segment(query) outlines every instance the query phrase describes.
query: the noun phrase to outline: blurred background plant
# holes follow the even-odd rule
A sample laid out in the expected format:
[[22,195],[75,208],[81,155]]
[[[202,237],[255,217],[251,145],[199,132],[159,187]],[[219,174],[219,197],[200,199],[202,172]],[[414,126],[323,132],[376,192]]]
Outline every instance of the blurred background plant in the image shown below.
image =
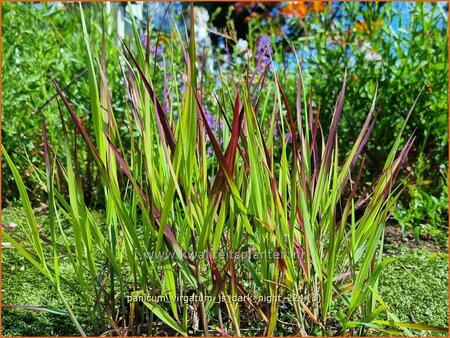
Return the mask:
[[[79,48],[82,42],[82,34],[75,28],[79,23],[78,17],[70,6],[48,6],[44,4],[41,9],[29,4],[2,3],[2,89],[2,132],[3,148],[18,150],[12,155],[17,166],[24,175],[24,180],[35,202],[42,197],[44,184],[36,178],[33,165],[39,166],[43,163],[42,138],[40,126],[43,113],[51,126],[58,125],[58,117],[49,113],[45,103],[55,92],[51,82],[52,78],[59,77],[66,85],[75,80],[67,90],[78,99],[82,109],[86,109],[83,103],[87,93],[87,89],[82,75],[85,70],[83,50]],[[10,201],[18,197],[17,191],[13,187],[13,179],[8,167],[3,162],[2,171],[2,202]],[[52,139],[60,138],[59,129],[51,127]]]
[[422,238],[433,239],[440,243],[444,243],[447,241],[448,229],[446,226],[448,218],[448,182],[447,171],[444,165],[441,166],[440,171],[441,176],[438,181],[439,189],[431,189],[423,188],[433,184],[432,180],[428,179],[429,175],[426,171],[428,165],[422,164],[425,160],[423,155],[419,155],[417,166],[415,167],[423,169],[418,170],[412,180],[404,180],[408,193],[404,200],[399,202],[394,212],[394,218],[399,222],[403,236],[408,231],[412,230],[416,241]]
[[[446,198],[447,180],[442,178],[442,171],[447,177],[448,159],[448,65],[447,3],[360,3],[356,2],[328,3],[318,2],[294,2],[281,5],[281,14],[267,19],[249,16],[251,31],[271,31],[275,40],[287,36],[298,53],[302,64],[305,81],[320,99],[318,103],[325,121],[330,121],[334,95],[337,91],[342,80],[342,74],[346,68],[350,77],[345,108],[348,113],[343,118],[339,140],[344,152],[348,150],[355,135],[364,121],[364,113],[368,108],[368,98],[372,96],[377,85],[379,89],[380,117],[368,145],[367,178],[372,178],[381,165],[380,159],[391,145],[401,124],[404,107],[412,104],[416,96],[420,94],[411,122],[407,127],[409,131],[416,130],[417,136],[416,146],[410,159],[410,174],[412,178],[400,201],[408,208],[404,212],[415,216],[406,218],[399,213],[393,215],[404,231],[413,229],[416,234],[424,233],[445,243],[448,229]],[[293,57],[288,46],[284,49],[276,50],[276,60],[288,67]],[[422,203],[410,203],[410,199],[418,201],[419,195]],[[424,211],[420,213],[414,206]]]
[[[51,80],[57,78],[65,90],[77,100],[77,108],[83,112],[80,118],[85,119],[91,114],[88,102],[89,92],[85,62],[85,50],[79,46],[84,44],[79,14],[76,7],[59,3],[44,3],[40,4],[22,3],[6,3],[2,4],[2,129],[2,144],[5,149],[16,150],[10,154],[21,172],[32,201],[37,206],[42,202],[45,186],[38,173],[43,164],[42,136],[41,123],[44,115],[49,127],[49,137],[52,141],[61,140],[63,135],[61,129],[56,127],[60,125],[59,116],[54,113],[56,92]],[[110,73],[109,81],[112,94],[116,99],[114,103],[116,109],[119,113],[124,111],[123,88],[120,84],[120,75],[115,69],[119,68],[115,49],[109,47],[106,51],[110,61],[107,66]],[[83,184],[85,188],[87,201],[94,204],[103,202],[95,198],[98,174],[90,161],[81,162],[82,167],[88,168]],[[12,176],[8,167],[2,161],[2,205],[17,200],[18,192],[14,187]],[[92,39],[98,38],[101,34],[98,22],[101,22],[102,11],[97,11],[91,6],[85,6],[88,25],[98,28],[92,30]],[[53,141],[56,152],[61,143]],[[110,33],[116,37],[116,32],[111,29]]]

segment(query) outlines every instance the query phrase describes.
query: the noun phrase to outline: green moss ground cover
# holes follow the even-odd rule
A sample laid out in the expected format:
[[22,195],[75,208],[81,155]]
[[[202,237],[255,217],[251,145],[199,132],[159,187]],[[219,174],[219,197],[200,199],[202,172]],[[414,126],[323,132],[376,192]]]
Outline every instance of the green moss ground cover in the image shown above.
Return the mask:
[[[66,312],[64,305],[57,294],[55,288],[23,257],[12,248],[8,248],[8,244],[3,242],[2,259],[2,305],[21,305],[32,306]],[[65,315],[35,310],[27,310],[10,307],[2,307],[2,336],[67,336],[71,335],[78,336],[79,334],[69,317]],[[25,217],[20,209],[12,208],[2,210],[2,222],[5,230],[11,223],[15,223],[14,231],[21,234],[21,224],[26,222]],[[89,324],[88,311],[88,305],[83,304],[75,289],[67,293],[69,300],[74,306],[76,312]],[[73,273],[70,263],[68,262],[60,267],[69,276]],[[45,215],[37,219],[44,227],[42,233],[45,237]],[[52,251],[46,250],[49,255]]]
[[[448,253],[442,251],[432,252],[425,248],[417,249],[412,249],[406,245],[392,246],[386,247],[385,254],[396,258],[396,261],[387,266],[381,275],[379,283],[380,289],[383,299],[390,309],[393,312],[398,316],[401,321],[405,321],[421,323],[426,323],[431,325],[448,326]],[[423,331],[415,331],[413,335],[435,335],[438,333]],[[441,335],[447,335],[445,332]]]

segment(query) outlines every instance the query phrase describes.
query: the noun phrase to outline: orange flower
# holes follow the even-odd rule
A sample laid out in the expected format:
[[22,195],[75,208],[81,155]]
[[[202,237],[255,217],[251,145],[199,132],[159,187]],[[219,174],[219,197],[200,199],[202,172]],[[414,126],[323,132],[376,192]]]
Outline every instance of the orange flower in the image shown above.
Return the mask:
[[360,21],[355,24],[355,29],[360,32],[367,31],[368,27],[367,28],[367,24],[364,19]]
[[314,1],[312,4],[312,9],[315,11],[323,11],[324,9],[324,7],[322,1]]
[[[368,25],[366,21],[365,20],[361,20],[356,23],[355,26],[356,31],[370,33]],[[380,20],[370,22],[371,30],[372,31],[377,27],[382,25],[383,24],[383,20],[380,19]]]
[[294,12],[294,8],[293,3],[289,2],[287,5],[282,8],[281,13],[284,15],[292,15]]
[[304,18],[306,15],[308,11],[307,7],[306,7],[304,2],[302,1],[298,3],[297,8],[297,12],[298,12],[297,16]]
[[285,15],[294,15],[299,17],[303,19],[306,15],[308,11],[308,9],[306,6],[304,1],[299,1],[297,2],[289,2],[282,10],[282,14]]

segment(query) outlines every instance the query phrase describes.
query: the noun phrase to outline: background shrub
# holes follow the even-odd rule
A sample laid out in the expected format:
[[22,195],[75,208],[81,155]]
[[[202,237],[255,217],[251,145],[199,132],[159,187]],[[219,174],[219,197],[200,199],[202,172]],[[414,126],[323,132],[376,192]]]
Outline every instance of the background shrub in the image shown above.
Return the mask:
[[[352,145],[352,141],[362,124],[377,86],[380,114],[368,146],[366,179],[372,179],[382,165],[381,158],[391,146],[409,108],[418,97],[410,122],[407,127],[408,133],[415,131],[417,137],[415,146],[409,159],[408,188],[401,197],[404,212],[410,215],[407,222],[401,212],[394,215],[403,229],[421,228],[423,233],[445,236],[448,224],[445,210],[439,200],[444,199],[447,184],[441,172],[448,169],[448,63],[447,4],[433,3],[352,3],[324,4],[316,9],[298,1],[297,11],[277,8],[272,13],[279,11],[281,15],[274,16],[250,15],[250,31],[271,32],[275,41],[287,36],[292,44],[276,50],[276,61],[287,68],[293,60],[292,46],[300,55],[305,81],[317,99],[325,126],[330,122],[334,104],[333,99],[337,94],[345,69],[349,74],[348,87],[341,126],[339,130],[340,144],[345,153]],[[295,80],[287,78],[283,79],[291,90],[295,92]],[[436,215],[431,223],[424,212],[416,212],[415,208],[426,209],[428,214]],[[417,196],[426,201],[417,206]]]

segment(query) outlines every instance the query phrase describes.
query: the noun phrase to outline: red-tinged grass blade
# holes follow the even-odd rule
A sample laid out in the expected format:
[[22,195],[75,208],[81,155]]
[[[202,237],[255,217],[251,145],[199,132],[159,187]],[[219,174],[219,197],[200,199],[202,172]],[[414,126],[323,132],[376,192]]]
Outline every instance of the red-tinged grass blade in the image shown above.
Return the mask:
[[258,130],[260,136],[261,142],[263,146],[264,152],[266,159],[266,163],[267,167],[269,170],[269,178],[271,187],[271,191],[273,196],[275,200],[277,200],[280,205],[282,205],[282,198],[279,191],[278,192],[277,184],[277,180],[275,176],[273,165],[273,163],[266,141],[259,124],[256,120],[255,122],[256,126]]
[[55,221],[55,206],[54,201],[52,171],[51,165],[50,154],[45,117],[42,120],[43,141],[44,149],[44,158],[46,169],[47,186],[49,214],[49,219],[51,235],[51,242],[53,249],[53,266],[55,274],[55,283],[59,289],[60,278],[59,267],[59,262],[57,248],[57,243]]
[[374,101],[368,116],[356,141],[352,149],[351,154],[344,165],[342,171],[342,175],[346,170],[346,175],[340,186],[341,191],[343,191],[359,158],[362,152],[368,141],[370,135],[373,129],[378,116],[380,111],[380,108],[376,115],[372,118],[374,107],[375,101]]
[[[412,135],[408,140],[403,149],[397,158],[392,162],[374,179],[372,183],[364,192],[360,198],[356,203],[356,208],[361,208],[365,203],[369,201],[376,191],[376,187],[380,184],[380,181],[390,173],[394,179],[399,171],[413,145],[415,139]],[[386,187],[383,191],[384,195],[387,192]],[[391,177],[391,179],[392,184],[394,180],[393,181]]]
[[[138,192],[142,200],[145,205],[147,204],[148,198],[146,194],[144,192],[140,184],[136,180],[128,165],[126,163],[124,159],[121,155],[119,151],[112,142],[109,136],[105,131],[104,134],[108,142],[110,147],[115,155],[116,158],[123,172],[133,184]],[[158,218],[160,217],[158,210],[155,207],[154,212],[155,210],[155,217]]]
[[345,94],[346,84],[347,79],[347,75],[345,72],[343,83],[338,99],[334,113],[331,125],[330,130],[325,148],[325,152],[324,163],[326,169],[330,168],[332,150],[334,146],[336,139],[337,130],[343,107]]
[[244,287],[241,283],[237,283],[237,290],[239,293],[243,298],[246,304],[247,304],[254,308],[259,314],[266,324],[270,322],[269,321],[263,310],[259,304],[255,301],[251,301],[252,298],[250,294],[246,291]]
[[[217,104],[222,115],[230,131],[232,131],[232,127],[229,122],[222,104],[221,103],[216,94],[217,93],[213,93],[214,96]],[[249,169],[249,165],[247,155],[244,151],[239,143],[238,142],[237,147],[239,152],[244,162],[245,167],[248,172]],[[245,140],[245,139],[242,128],[242,124],[244,116],[244,108],[242,108],[242,109],[239,116],[240,120],[239,125],[239,136],[241,137],[241,141]]]
[[307,276],[306,269],[304,261],[304,251],[302,247],[298,244],[298,240],[296,239],[294,239],[294,244],[296,252],[300,265],[302,269],[303,276]]
[[393,171],[391,171],[389,176],[388,177],[388,182],[381,195],[385,198],[387,198],[394,185],[394,183],[399,172],[405,162],[408,155],[412,147],[415,140],[415,136],[411,136],[408,140],[403,149],[396,160],[393,162],[394,166],[395,166]]
[[[225,189],[229,186],[231,192],[235,198],[239,209],[245,212],[245,210],[234,182],[232,178],[239,137],[240,126],[242,123],[244,112],[244,107],[239,114],[240,104],[241,104],[239,96],[236,97],[235,105],[233,115],[233,123],[231,139],[223,156],[218,144],[207,121],[201,103],[196,95],[197,103],[207,132],[213,145],[213,148],[219,158],[219,169],[211,189],[209,210],[208,210],[206,218],[200,234],[199,247],[202,251],[205,248],[206,242],[212,223],[215,212],[216,213],[217,207],[225,194]],[[246,223],[249,231],[250,228],[247,220]],[[226,180],[228,186],[224,184]]]
[[210,264],[211,268],[211,271],[213,279],[218,285],[219,286],[219,290],[223,292],[224,290],[224,282],[217,265],[211,254],[211,253],[208,249],[207,254],[208,260]]
[[[127,62],[126,67],[127,67],[126,74],[124,68],[119,61],[119,64],[123,81],[127,90],[129,100],[131,104],[131,110],[139,132],[143,133],[143,122],[141,117],[139,113],[139,108],[138,100],[137,96],[139,92],[137,88],[136,80],[133,72]],[[132,129],[130,126],[130,135]]]
[[55,86],[57,91],[69,113],[71,116],[76,128],[79,133],[83,138],[91,152],[94,158],[98,165],[102,168],[104,167],[99,153],[96,147],[95,147],[86,130],[83,126],[80,120],[64,95],[56,81],[52,80]]
[[349,197],[348,198],[348,202],[349,204],[353,202],[353,198],[355,197],[358,190],[359,184],[361,178],[365,163],[366,156],[363,156],[361,164],[356,178],[354,182],[353,181],[353,186],[352,191]]
[[[113,144],[109,136],[105,133],[108,142],[115,155],[117,160],[119,163],[121,168],[124,173],[133,184],[136,188],[143,201],[144,205],[147,204],[148,197],[144,193],[139,183],[135,179],[130,169],[123,158],[118,150]],[[164,232],[170,244],[175,246],[180,247],[172,231],[167,224]],[[152,211],[153,209],[155,219],[160,220],[161,215],[158,209],[154,205],[150,207]]]
[[297,135],[295,128],[292,112],[288,102],[287,97],[277,77],[276,80],[283,101],[288,114],[288,118],[289,128],[292,136],[293,154],[294,158],[293,159],[293,163],[295,164],[293,167],[293,173],[297,172],[296,171],[295,169],[297,161],[298,154]]
[[196,99],[198,110],[199,111],[214,150],[215,154],[219,161],[219,164],[225,175],[226,181],[229,188],[232,196],[237,208],[243,217],[242,219],[247,231],[251,234],[253,234],[253,231],[248,220],[247,215],[247,210],[245,207],[238,190],[236,184],[230,171],[226,160],[220,149],[220,147],[208,123],[200,100],[197,95],[193,95]]
[[367,118],[365,123],[364,124],[360,135],[364,135],[364,136],[361,142],[351,163],[350,167],[350,171],[351,171],[355,164],[364,147],[365,147],[368,141],[370,135],[373,129],[378,117],[381,110],[381,108],[378,110],[376,114],[370,122],[371,117],[372,119],[374,105],[372,107]]
[[232,177],[228,164],[224,156],[216,139],[212,130],[207,121],[202,104],[200,100],[196,94],[195,97],[197,102],[198,110],[199,111],[207,133],[210,140],[215,154],[224,173],[228,180],[234,183]]
[[[168,224],[164,225],[160,224],[161,213],[154,205],[150,205],[148,209],[152,211],[155,221],[154,225],[157,231],[163,226],[164,226],[164,240],[167,246],[171,251],[176,253],[182,259],[182,248],[175,236],[172,230]],[[124,173],[136,188],[138,192],[142,199],[143,205],[147,205],[147,198],[139,184],[135,179],[132,174],[130,169],[123,158],[118,150],[112,143],[109,137],[105,134],[108,142],[116,157],[118,161],[120,166]],[[186,259],[179,261],[185,272],[190,271],[190,273],[193,273],[193,269],[194,263],[188,258],[184,258]]]
[[[297,177],[298,154],[297,133],[295,127],[293,116],[291,109],[288,102],[287,97],[280,83],[278,78],[275,78],[283,101],[288,114],[288,122],[292,140],[293,161],[292,170],[291,181],[291,185],[295,185]],[[297,197],[295,193],[291,194],[291,213],[290,217],[292,222],[294,221],[296,206],[297,208]],[[304,165],[304,161],[302,161],[302,179],[303,185],[306,189],[306,170]],[[304,140],[301,126],[301,122],[299,122],[300,130],[299,129],[301,141],[304,145]],[[301,93],[301,89],[297,90]],[[301,85],[301,82],[298,84]]]
[[[240,100],[238,95],[236,99],[235,107],[233,113],[233,125],[231,129],[231,138],[226,150],[224,157],[224,160],[231,175],[233,174],[236,155],[236,150],[238,146],[239,136],[244,113],[242,108],[241,112],[239,113]],[[224,175],[222,168],[220,168],[217,174],[211,189],[211,197],[215,196],[217,193],[223,189],[225,179],[223,175]]]
[[239,114],[241,103],[239,92],[237,95],[233,112],[233,123],[231,133],[231,137],[229,145],[225,153],[225,161],[227,162],[230,173],[233,174],[234,169],[234,165],[239,137],[239,133],[241,125],[243,118],[243,106],[241,112]]
[[311,198],[313,197],[315,189],[315,186],[317,182],[317,177],[320,167],[319,162],[317,142],[317,138],[319,127],[320,106],[317,110],[315,119],[312,131],[312,135],[310,147],[310,152],[312,155],[312,161],[313,171],[311,181]]
[[[251,94],[252,98],[256,94],[258,87],[259,89],[259,93],[261,93],[263,91],[264,85],[269,69],[269,67],[266,67],[263,72],[262,75],[258,81],[254,86],[253,92]],[[253,80],[256,73],[256,71],[255,71],[249,84],[251,85],[253,84]]]
[[142,81],[143,81],[144,85],[151,97],[155,104],[157,113],[163,129],[166,139],[166,141],[174,154],[176,146],[176,141],[173,132],[167,119],[167,117],[159,101],[156,97],[156,95],[152,87],[146,77],[142,69],[137,61],[126,44],[122,40],[122,43],[127,52],[129,57],[133,62],[135,66],[138,71]]
[[406,116],[401,128],[400,132],[398,134],[393,147],[392,147],[391,151],[388,156],[384,167],[383,169],[385,169],[391,164],[400,145],[403,133],[407,125],[407,123],[411,115],[417,102],[420,97],[423,90],[424,89],[422,89],[419,94],[416,98],[412,106],[408,112],[407,116]]

